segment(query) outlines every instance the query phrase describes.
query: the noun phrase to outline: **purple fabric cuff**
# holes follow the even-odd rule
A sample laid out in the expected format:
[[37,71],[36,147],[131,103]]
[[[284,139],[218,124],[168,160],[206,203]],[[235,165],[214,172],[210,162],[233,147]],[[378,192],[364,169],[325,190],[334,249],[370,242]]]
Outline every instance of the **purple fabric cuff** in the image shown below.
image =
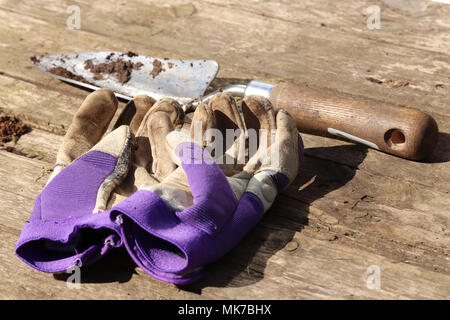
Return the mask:
[[[28,265],[40,271],[53,273],[65,271],[74,266],[88,265],[97,261],[109,251],[113,248],[122,246],[122,240],[120,236],[120,227],[112,222],[109,216],[109,212],[105,211],[97,214],[91,214],[62,221],[54,220],[27,222],[23,229],[15,250],[16,255],[24,262]],[[80,245],[84,237],[89,238],[89,241]],[[39,197],[35,204],[38,205]]]
[[100,186],[107,176],[113,173],[117,160],[114,156],[98,151],[93,151],[84,155],[62,170],[44,189],[36,199],[34,208],[30,218],[23,229],[15,249],[16,255],[28,265],[38,270],[46,272],[59,272],[64,271],[76,265],[86,265],[96,261],[112,248],[120,246],[122,242],[120,238],[120,227],[112,222],[109,218],[109,212],[92,213]]

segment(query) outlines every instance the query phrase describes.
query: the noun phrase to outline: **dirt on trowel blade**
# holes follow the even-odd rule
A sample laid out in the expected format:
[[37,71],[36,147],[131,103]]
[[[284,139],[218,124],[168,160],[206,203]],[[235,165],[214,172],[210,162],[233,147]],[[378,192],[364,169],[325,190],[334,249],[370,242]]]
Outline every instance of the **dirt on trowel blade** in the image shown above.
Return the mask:
[[22,135],[30,131],[30,128],[23,123],[19,120],[14,117],[6,116],[0,116],[0,143],[8,142],[12,140],[16,140]]
[[62,67],[56,67],[48,70],[51,73],[62,77],[67,78],[78,81],[83,82],[88,84],[92,84],[91,83],[82,77],[74,74],[66,69]]
[[154,79],[156,77],[162,72],[166,70],[162,67],[162,62],[157,59],[154,59],[153,64],[153,68],[150,74]]
[[125,55],[129,57],[139,56],[138,55],[138,54],[134,52],[130,51],[127,52],[122,55]]
[[[128,51],[128,52],[120,54],[119,56],[126,56],[131,57],[138,56],[138,54],[134,52],[130,51]],[[106,56],[106,59],[109,60],[116,54],[115,52],[111,52],[110,54]]]
[[33,57],[30,57],[31,62],[35,64],[39,63],[41,61],[35,56],[31,56]]
[[[133,70],[139,70],[143,64],[139,62],[135,63],[128,61],[122,60],[120,57],[115,60],[110,62],[102,63],[95,65],[91,60],[87,60],[84,65],[84,68],[91,71],[94,75],[94,80],[100,80],[104,79],[104,75],[110,74],[114,73],[119,81],[123,84],[129,81],[131,74]],[[128,52],[123,55],[127,55],[129,57],[135,56],[136,54],[132,52]],[[112,58],[113,54],[107,56],[108,61]]]

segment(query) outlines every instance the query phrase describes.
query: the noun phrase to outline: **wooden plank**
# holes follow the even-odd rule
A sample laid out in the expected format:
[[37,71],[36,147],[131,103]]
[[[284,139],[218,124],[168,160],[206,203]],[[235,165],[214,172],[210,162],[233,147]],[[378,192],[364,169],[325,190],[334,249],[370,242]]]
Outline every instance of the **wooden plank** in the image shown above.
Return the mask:
[[9,77],[10,76],[0,75],[0,85],[2,88],[0,99],[1,106],[0,111],[7,114],[16,116],[24,122],[30,124],[34,127],[61,134],[63,134],[70,123],[73,115],[85,97],[81,94],[77,97],[61,93],[56,90],[48,90],[34,84]]
[[271,1],[241,2],[234,0],[225,2],[217,0],[201,1],[219,7],[227,7],[246,12],[249,16],[258,15],[276,20],[282,23],[288,22],[297,25],[299,29],[308,26],[314,26],[318,29],[323,28],[339,31],[343,31],[347,34],[360,38],[368,38],[376,41],[434,52],[448,54],[450,40],[448,18],[450,14],[450,8],[444,4],[434,3],[429,1],[405,2],[389,0],[379,1],[375,5],[380,6],[381,20],[380,29],[370,30],[366,27],[369,14],[367,12],[368,7],[374,5],[371,1],[358,0],[339,4],[330,8],[330,2],[309,0],[299,2],[289,1]]
[[[282,197],[279,203],[286,203],[279,212],[286,212],[280,216],[304,224],[313,223],[313,227],[322,231],[317,236],[332,239],[337,237],[356,239],[365,246],[378,253],[384,252],[395,259],[408,259],[424,266],[446,271],[448,252],[444,249],[448,243],[447,232],[450,223],[446,217],[449,204],[446,189],[437,190],[431,186],[412,184],[404,179],[395,179],[369,173],[357,169],[364,157],[355,156],[355,152],[361,152],[361,148],[348,146],[321,147],[329,158],[347,153],[349,161],[343,165],[322,160],[314,155],[319,153],[312,148],[307,149],[307,155],[301,174],[286,194],[291,198]],[[44,155],[37,157],[51,159],[56,154],[57,144],[61,142],[61,137],[34,129],[36,133],[25,135],[19,140],[17,147],[19,151],[36,150]],[[29,178],[27,185],[32,184],[34,180],[40,180],[42,187],[52,166],[53,160],[49,163],[38,162],[41,169],[38,175]],[[36,148],[43,140],[53,147],[53,151]],[[7,177],[15,168],[6,166],[0,171]],[[20,181],[27,180],[21,171],[11,176]],[[324,213],[332,221],[324,225],[321,221]],[[403,252],[400,258],[396,254],[401,245]],[[298,208],[307,215],[298,216]],[[11,181],[5,180],[5,191]],[[23,195],[28,195],[30,190],[24,189]],[[396,243],[397,247],[392,249],[392,242]],[[319,211],[321,218],[314,218]],[[313,206],[313,210],[309,210],[308,206]],[[339,226],[335,225],[337,221],[341,222]],[[417,251],[421,252],[418,259]],[[394,228],[390,227],[394,223]]]
[[22,155],[26,157],[44,161],[50,164],[55,163],[56,159],[56,155],[59,147],[62,143],[63,137],[52,133],[35,128],[33,128],[29,133],[22,135],[16,143],[12,141],[5,144],[6,147],[10,147],[14,148],[14,152],[17,152]]
[[[222,281],[219,286],[216,279],[228,273],[232,276],[234,271],[230,266],[236,259],[224,265],[220,261],[210,268],[211,275],[194,287],[204,287],[201,293],[207,295],[225,282],[226,286],[220,293],[228,298],[236,297],[241,298],[300,299],[321,299],[326,298],[349,299],[355,298],[362,299],[372,298],[377,299],[409,299],[419,296],[423,298],[431,297],[436,298],[448,296],[449,291],[445,284],[439,283],[439,279],[447,282],[449,277],[436,272],[424,271],[420,268],[402,262],[398,263],[388,260],[384,257],[369,253],[365,250],[350,248],[335,242],[311,239],[303,232],[293,232],[286,236],[286,230],[262,230],[258,227],[236,250],[231,253],[241,254],[246,258],[241,269],[247,271],[247,277],[234,279],[230,282]],[[367,268],[373,264],[381,268],[381,290],[371,290],[366,287],[367,275]],[[261,285],[260,291],[252,290],[255,285]],[[299,246],[291,252],[291,243]],[[257,249],[249,243],[258,243]],[[253,237],[254,232],[259,235]],[[281,238],[285,241],[280,243]]]
[[[185,48],[194,54],[202,55],[205,51],[217,55],[220,62],[229,63],[235,69],[241,69],[251,75],[253,70],[258,70],[270,77],[292,78],[315,85],[375,98],[409,105],[426,110],[448,114],[445,97],[440,94],[449,91],[445,85],[444,92],[439,93],[435,83],[439,78],[441,84],[448,82],[445,76],[448,72],[449,65],[448,46],[440,54],[379,41],[383,36],[375,38],[357,36],[344,31],[318,27],[316,23],[312,24],[304,23],[300,25],[266,15],[255,14],[256,10],[242,11],[242,6],[230,7],[226,4],[218,5],[202,2],[193,2],[196,11],[190,16],[161,22],[155,17],[155,25],[164,30],[151,37],[159,44],[178,53],[180,47]],[[383,86],[378,86],[365,80],[368,75],[384,79],[409,80],[411,84],[407,87],[393,90]],[[143,4],[139,5],[122,7],[120,11],[124,17],[136,15],[136,10],[142,10]],[[430,103],[430,95],[440,100],[431,109],[424,105]],[[433,30],[435,35],[447,37],[446,29]],[[296,14],[300,21],[303,17],[305,10],[294,10],[292,14]],[[322,12],[324,20],[333,15],[328,8]],[[157,1],[145,6],[149,11],[158,7]],[[370,32],[361,22],[359,32],[364,34]],[[210,28],[215,25],[220,32],[211,34]],[[392,19],[389,14],[383,12],[385,19]],[[332,55],[323,55],[330,50],[334,51]],[[422,66],[422,71],[417,70],[417,65]],[[178,39],[176,46],[171,39]],[[426,99],[423,95],[424,90],[428,93]],[[417,28],[423,27],[419,20]],[[342,19],[347,25],[349,20]],[[111,12],[118,9],[111,7]],[[274,2],[276,8],[281,6]],[[286,7],[293,7],[291,3]],[[85,27],[89,30],[89,24]]]
[[[357,158],[353,157],[353,162],[347,167],[315,157],[306,156],[304,165],[298,177],[285,193],[292,199],[280,198],[281,209],[275,211],[290,221],[282,226],[289,229],[289,223],[297,222],[296,228],[303,224],[311,224],[324,234],[317,235],[334,241],[342,238],[363,246],[368,250],[397,259],[405,258],[418,263],[432,269],[436,267],[444,272],[448,272],[449,251],[447,250],[449,239],[448,229],[449,225],[448,212],[449,203],[447,191],[416,184],[400,179],[394,179],[357,169]],[[330,147],[328,153],[333,153],[333,149],[341,150],[345,154],[345,147]],[[312,219],[319,212],[319,221]]]
[[[66,51],[95,50],[110,50],[120,48],[112,40],[107,47],[105,36],[113,36],[120,40],[122,49],[132,46],[141,53],[151,55],[170,54],[176,57],[206,57],[218,59],[223,67],[221,76],[246,79],[256,77],[293,79],[321,87],[326,87],[394,103],[404,104],[434,113],[447,115],[446,98],[449,89],[446,85],[450,59],[448,54],[429,51],[381,42],[378,38],[372,39],[349,34],[344,31],[322,28],[308,24],[299,26],[290,22],[256,14],[252,15],[235,7],[223,7],[203,2],[191,4],[194,8],[189,16],[167,18],[177,6],[162,7],[153,3],[122,6],[118,3],[102,7],[102,3],[79,2],[84,14],[82,30],[76,31],[67,30],[64,23],[67,18],[65,3],[38,8],[34,2],[23,1],[18,4],[6,2],[2,5],[4,19],[10,20],[17,16],[27,25],[40,23],[39,32],[58,34],[65,33],[74,40],[65,46]],[[387,79],[410,81],[410,85],[402,88],[392,88],[378,85],[365,80],[369,76]],[[38,50],[42,43],[33,43],[31,34],[26,40],[26,46],[34,45],[36,51],[55,51],[61,45],[55,42],[58,37],[46,36],[45,48]],[[131,17],[140,17],[145,11],[146,15],[146,22],[136,28]],[[212,26],[220,27],[221,33],[210,33]],[[7,43],[17,39],[19,35],[13,33]],[[114,13],[118,13],[116,20],[105,19]],[[322,56],[332,48],[333,55]],[[360,30],[368,32],[365,28],[363,23]],[[435,32],[445,35],[445,30]],[[245,28],[250,23],[254,28]],[[6,50],[12,50],[10,43]],[[135,31],[130,32],[134,25]]]

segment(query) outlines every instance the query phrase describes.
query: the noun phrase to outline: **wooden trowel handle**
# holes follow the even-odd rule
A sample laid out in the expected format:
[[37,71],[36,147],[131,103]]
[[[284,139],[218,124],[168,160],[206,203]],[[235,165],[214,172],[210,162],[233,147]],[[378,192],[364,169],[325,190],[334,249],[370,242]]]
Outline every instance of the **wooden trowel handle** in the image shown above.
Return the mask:
[[342,94],[331,91],[314,89],[303,85],[286,82],[277,85],[270,91],[270,100],[275,108],[282,108],[286,110],[293,116],[300,131],[316,134],[340,136],[369,146],[376,149],[405,158],[413,160],[420,160],[431,154],[436,144],[438,135],[438,128],[434,119],[428,115],[416,109],[386,104]]

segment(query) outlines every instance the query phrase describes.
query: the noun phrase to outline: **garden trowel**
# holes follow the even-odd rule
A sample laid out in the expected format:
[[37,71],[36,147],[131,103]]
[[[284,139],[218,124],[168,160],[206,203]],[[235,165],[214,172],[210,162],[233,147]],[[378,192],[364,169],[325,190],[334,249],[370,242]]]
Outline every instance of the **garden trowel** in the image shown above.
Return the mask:
[[[296,121],[297,127],[300,131],[319,135],[337,136],[388,153],[412,160],[420,160],[431,154],[437,142],[438,128],[435,119],[419,110],[385,103],[290,82],[276,84],[254,80],[246,84],[232,85],[219,90],[237,96],[261,95],[269,99],[275,109],[282,108],[288,111]],[[123,53],[117,52],[93,52],[85,53],[30,57],[30,61],[43,71],[57,78],[89,89],[108,88],[114,91],[118,97],[128,100],[137,95],[146,94],[157,100],[163,97],[172,97],[182,104],[185,111],[193,110],[200,103],[207,103],[217,92],[202,96],[218,72],[218,63],[212,60],[180,60],[153,58],[138,55],[132,52]]]

